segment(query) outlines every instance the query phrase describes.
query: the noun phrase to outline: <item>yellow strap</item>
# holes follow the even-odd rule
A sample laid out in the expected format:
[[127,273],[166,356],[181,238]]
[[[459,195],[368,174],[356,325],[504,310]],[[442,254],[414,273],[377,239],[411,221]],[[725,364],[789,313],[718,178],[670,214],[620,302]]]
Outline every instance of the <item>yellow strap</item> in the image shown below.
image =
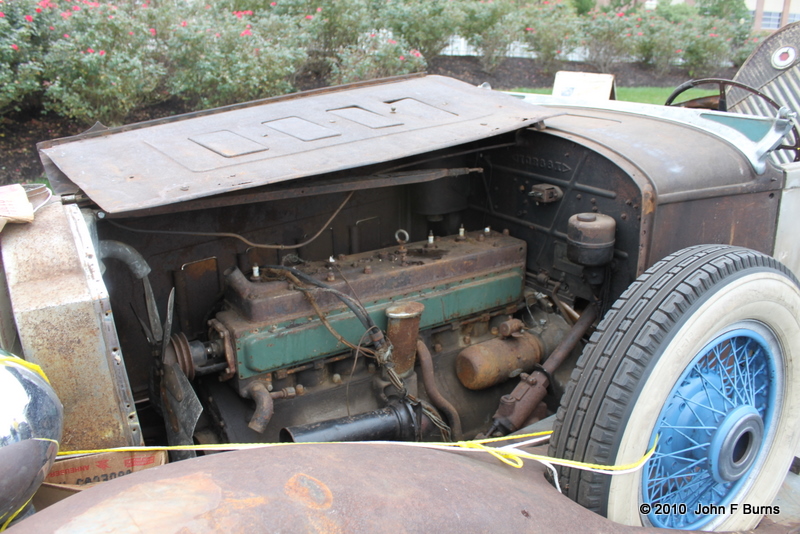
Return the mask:
[[[640,468],[654,453],[658,440],[658,435],[652,448],[641,458],[637,461],[629,464],[616,466],[610,465],[594,464],[540,455],[531,454],[517,449],[512,450],[486,446],[485,443],[492,443],[550,435],[553,431],[546,431],[529,434],[509,436],[451,443],[403,443],[407,445],[442,449],[447,448],[455,450],[461,448],[490,454],[504,463],[513,467],[519,468],[523,467],[523,458],[553,464],[593,471],[601,471],[611,474],[621,471],[630,471]],[[301,445],[305,443],[251,443],[247,444],[219,444],[145,447],[123,447],[108,449],[65,451],[59,451],[58,456],[89,454],[108,452],[147,452],[161,450],[167,451],[190,450],[241,450],[268,447]],[[354,442],[319,442],[314,445],[356,443]]]
[[17,365],[28,369],[36,373],[44,379],[50,385],[50,381],[40,366],[13,355],[0,355],[0,365]]
[[5,531],[10,524],[25,508],[30,503],[34,496],[31,496],[25,503],[22,507],[21,507],[8,518],[0,527],[0,532]]
[[[0,527],[0,532],[3,532],[18,515],[26,508],[33,498],[33,494],[23,505],[10,516],[8,518]],[[54,443],[58,446],[59,445],[58,441],[47,438],[32,438],[33,440],[40,441],[44,441]]]

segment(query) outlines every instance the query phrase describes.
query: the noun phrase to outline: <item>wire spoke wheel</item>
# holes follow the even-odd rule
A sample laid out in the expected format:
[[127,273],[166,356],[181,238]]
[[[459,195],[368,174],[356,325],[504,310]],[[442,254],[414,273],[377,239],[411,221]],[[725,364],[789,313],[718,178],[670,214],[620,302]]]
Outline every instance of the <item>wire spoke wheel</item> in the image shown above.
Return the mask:
[[[642,500],[657,506],[648,516],[650,523],[659,527],[688,529],[701,527],[711,514],[710,502],[728,508],[747,482],[747,476],[756,466],[759,455],[774,436],[776,406],[780,401],[782,386],[776,360],[777,343],[766,327],[758,323],[742,323],[734,329],[719,336],[706,346],[688,366],[668,396],[651,436],[650,446],[656,445],[656,449],[642,477]],[[665,509],[681,512],[676,514],[654,513]]]
[[738,247],[702,245],[677,252],[648,269],[613,305],[585,350],[565,392],[554,428],[550,454],[598,464],[622,464],[634,461],[655,445],[655,452],[641,472],[611,477],[562,467],[559,480],[569,496],[586,507],[624,524],[686,529],[753,529],[762,515],[744,512],[745,504],[761,509],[771,504],[787,472],[800,437],[795,415],[800,407],[800,373],[794,363],[800,355],[800,287],[790,271],[768,256]]

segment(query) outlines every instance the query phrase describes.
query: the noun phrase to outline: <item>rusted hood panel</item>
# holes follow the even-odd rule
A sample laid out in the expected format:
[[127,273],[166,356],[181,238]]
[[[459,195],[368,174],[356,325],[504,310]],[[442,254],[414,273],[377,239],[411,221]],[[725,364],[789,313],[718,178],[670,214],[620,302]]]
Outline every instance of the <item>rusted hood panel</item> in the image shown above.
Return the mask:
[[8,533],[48,533],[152,532],[233,533],[261,532],[372,533],[381,532],[404,533],[549,533],[572,532],[612,533],[665,532],[657,529],[624,527],[593,513],[559,494],[544,478],[542,466],[529,461],[522,469],[515,469],[489,456],[412,448],[386,443],[293,445],[211,455],[139,472],[100,484],[49,507],[11,528]]
[[502,134],[540,121],[557,113],[532,106],[508,95],[439,76],[421,76],[279,98],[82,135],[39,144],[39,150],[52,181],[72,181],[106,212],[115,213],[144,209],[309,176],[385,162]]

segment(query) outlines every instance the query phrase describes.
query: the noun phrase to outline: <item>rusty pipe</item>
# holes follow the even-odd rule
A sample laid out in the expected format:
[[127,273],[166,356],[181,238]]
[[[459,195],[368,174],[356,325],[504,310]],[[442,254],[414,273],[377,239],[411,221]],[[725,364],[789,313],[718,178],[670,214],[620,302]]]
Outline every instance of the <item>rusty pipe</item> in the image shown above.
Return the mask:
[[542,366],[548,373],[554,373],[569,355],[597,318],[597,308],[593,305],[589,305],[583,312],[578,320],[573,327],[550,355],[544,362]]
[[584,310],[579,319],[542,365],[542,370],[537,370],[529,374],[522,374],[520,382],[510,394],[502,397],[498,409],[493,417],[494,422],[489,434],[499,429],[507,433],[515,431],[522,427],[536,408],[546,395],[549,382],[549,376],[562,364],[597,318],[597,309],[593,304]]
[[263,382],[253,381],[245,388],[244,392],[247,397],[255,401],[256,405],[256,409],[248,425],[254,431],[260,433],[264,432],[274,413],[274,406],[273,397]]
[[460,417],[454,406],[440,393],[436,384],[432,359],[430,351],[422,340],[417,340],[417,358],[419,362],[424,386],[432,404],[447,415],[448,420],[454,440],[460,440],[462,436],[462,430]]
[[403,302],[386,308],[387,323],[386,334],[393,347],[392,356],[395,372],[403,379],[413,371],[416,357],[416,342],[419,332],[420,319],[425,307],[419,302]]

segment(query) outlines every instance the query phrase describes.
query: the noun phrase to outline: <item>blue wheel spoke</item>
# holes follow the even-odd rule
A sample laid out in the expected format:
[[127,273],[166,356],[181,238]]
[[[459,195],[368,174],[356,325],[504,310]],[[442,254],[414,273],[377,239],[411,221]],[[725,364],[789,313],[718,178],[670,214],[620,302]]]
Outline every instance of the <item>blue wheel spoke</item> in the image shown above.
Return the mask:
[[[691,528],[700,528],[716,516],[694,515],[696,503],[725,505],[733,501],[742,489],[750,471],[757,462],[751,460],[741,468],[731,467],[734,444],[738,446],[741,439],[738,428],[744,428],[759,440],[763,440],[774,421],[771,405],[776,397],[774,378],[777,372],[774,354],[760,333],[765,329],[759,326],[752,329],[745,326],[720,335],[699,352],[677,380],[663,406],[651,435],[651,443],[660,435],[656,451],[642,475],[643,501],[653,503],[687,504],[687,515],[649,516],[653,526]],[[757,441],[754,446],[761,448],[761,441]],[[758,429],[763,423],[763,436]]]
[[667,453],[661,452],[657,450],[652,457],[653,459],[668,458],[674,459],[692,461],[696,458],[683,458],[677,455],[692,451],[702,449],[709,447],[710,443],[702,443],[697,445],[674,451],[671,451]]
[[[705,409],[717,414],[724,416],[726,412],[721,411],[705,405],[691,399],[678,395],[675,397],[686,402],[687,404],[691,403],[696,407]],[[692,408],[692,411],[696,416],[699,421],[704,420],[698,416],[696,412]]]

